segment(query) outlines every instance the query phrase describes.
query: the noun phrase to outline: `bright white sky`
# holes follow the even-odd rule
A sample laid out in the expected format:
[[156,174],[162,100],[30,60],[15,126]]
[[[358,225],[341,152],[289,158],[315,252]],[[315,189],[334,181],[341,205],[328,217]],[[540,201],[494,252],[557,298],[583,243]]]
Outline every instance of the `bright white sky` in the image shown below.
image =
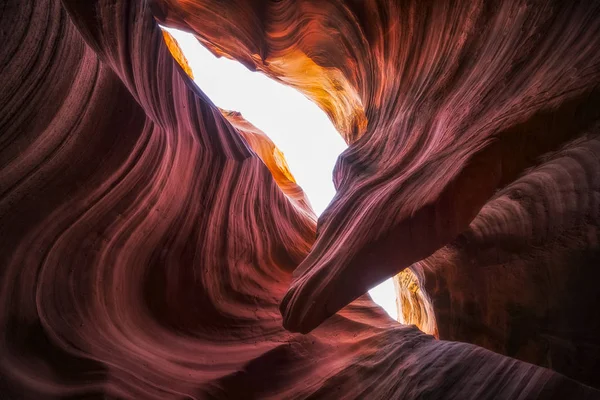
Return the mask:
[[[332,171],[338,156],[347,146],[325,113],[315,104],[298,91],[275,81],[260,73],[250,71],[238,62],[223,58],[217,58],[205,48],[190,34],[172,29],[168,29],[178,42],[193,72],[196,83],[215,105],[224,109],[240,112],[244,118],[267,134],[284,154],[293,175],[308,197],[317,216],[321,214],[335,194],[332,178]],[[393,281],[389,279],[368,292],[374,301],[384,308],[392,318],[397,319],[397,312]]]

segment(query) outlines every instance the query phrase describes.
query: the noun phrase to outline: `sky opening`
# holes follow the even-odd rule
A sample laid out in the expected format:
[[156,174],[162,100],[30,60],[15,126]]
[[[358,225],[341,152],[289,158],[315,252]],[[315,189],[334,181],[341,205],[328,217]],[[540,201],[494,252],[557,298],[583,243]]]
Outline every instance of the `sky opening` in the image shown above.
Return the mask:
[[[192,34],[172,29],[167,29],[177,41],[192,70],[195,82],[217,107],[228,110],[240,112],[245,119],[264,132],[284,154],[290,170],[296,181],[302,187],[318,217],[323,212],[335,194],[332,178],[332,172],[338,156],[347,146],[325,113],[314,103],[298,91],[275,81],[260,73],[251,71],[238,62],[223,58],[218,58],[200,44]],[[392,318],[397,319],[397,312],[394,285],[391,278],[369,291],[371,296]]]

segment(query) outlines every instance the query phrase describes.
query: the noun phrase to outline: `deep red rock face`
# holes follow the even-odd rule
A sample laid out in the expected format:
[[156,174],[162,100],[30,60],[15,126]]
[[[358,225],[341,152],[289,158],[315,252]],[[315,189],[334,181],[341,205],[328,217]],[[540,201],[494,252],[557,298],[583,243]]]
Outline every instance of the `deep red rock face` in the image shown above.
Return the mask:
[[[0,388],[7,398],[111,397],[140,399],[189,398],[454,398],[458,399],[599,398],[598,386],[598,218],[600,198],[600,151],[598,139],[600,60],[600,19],[595,2],[466,2],[458,8],[424,2],[359,1],[195,2],[155,1],[153,6],[133,1],[9,0],[0,6],[0,277]],[[218,109],[198,89],[170,53],[154,16],[164,23],[193,30],[212,50],[238,59],[304,91],[327,111],[351,147],[340,157],[334,176],[339,193],[318,222],[269,139],[237,116]],[[391,320],[364,294],[370,286],[410,266],[419,280],[421,296],[430,300],[440,338],[476,343],[447,342]]]

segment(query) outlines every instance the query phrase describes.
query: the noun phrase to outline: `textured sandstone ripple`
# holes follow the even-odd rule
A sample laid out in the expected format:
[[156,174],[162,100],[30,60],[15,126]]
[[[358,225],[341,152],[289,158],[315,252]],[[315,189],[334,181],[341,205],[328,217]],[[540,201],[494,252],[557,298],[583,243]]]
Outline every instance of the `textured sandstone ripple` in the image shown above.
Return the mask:
[[[452,7],[438,2],[350,1],[279,1],[252,8],[246,1],[228,2],[155,0],[157,17],[169,24],[192,31],[215,53],[232,57],[302,90],[328,113],[350,146],[339,159],[334,176],[338,193],[318,223],[319,236],[310,253],[295,272],[295,279],[281,306],[286,328],[307,333],[375,284],[426,257],[463,232],[492,195],[536,163],[540,156],[583,134],[599,117],[597,85],[600,81],[600,22],[598,2],[588,1],[567,4],[559,1],[463,2]],[[280,68],[297,62],[299,53],[309,58],[301,74],[296,67]],[[333,81],[337,90],[325,90]],[[365,119],[354,117],[364,111]],[[316,83],[323,91],[315,92]]]
[[[461,295],[477,298],[488,293],[462,279],[461,271],[444,278],[442,262],[461,256],[445,246],[461,232],[482,262],[471,269],[483,280],[486,259],[480,251],[489,240],[519,255],[550,245],[550,240],[586,224],[556,251],[560,256],[546,282],[554,283],[569,276],[569,265],[584,248],[597,258],[598,184],[597,104],[599,19],[592,3],[466,3],[457,9],[427,3],[286,1],[274,2],[154,2],[152,10],[161,21],[193,30],[218,53],[233,57],[303,90],[327,111],[351,146],[341,157],[334,175],[339,193],[315,228],[314,214],[270,141],[246,122],[213,106],[173,58],[147,3],[134,1],[9,0],[0,6],[0,240],[0,390],[9,398],[111,397],[140,399],[189,398],[455,398],[459,399],[600,398],[599,391],[555,372],[466,343],[437,340],[413,327],[396,324],[363,293],[373,284],[409,266],[428,281],[422,287],[433,298],[446,296],[450,284],[455,297],[434,304],[441,337],[461,334],[462,325],[449,332],[448,321],[463,315]],[[590,276],[583,262],[579,276],[563,290],[574,294],[564,313],[594,299],[591,289],[578,299],[576,283]],[[541,283],[537,277],[526,277],[521,290]],[[504,295],[490,309],[502,316]],[[537,293],[530,301],[539,305],[546,293]]]

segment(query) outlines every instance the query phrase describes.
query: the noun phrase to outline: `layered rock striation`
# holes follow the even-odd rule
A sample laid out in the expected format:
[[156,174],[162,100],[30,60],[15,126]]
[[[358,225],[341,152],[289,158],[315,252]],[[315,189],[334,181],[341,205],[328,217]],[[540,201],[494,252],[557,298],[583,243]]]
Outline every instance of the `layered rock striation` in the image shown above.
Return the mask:
[[[600,13],[597,2],[466,2],[451,6],[440,2],[350,1],[137,1],[9,0],[0,6],[0,279],[0,388],[7,398],[386,398],[529,399],[600,398],[598,373],[598,215],[600,207],[600,144],[598,139],[600,62]],[[338,194],[318,221],[271,140],[236,114],[217,109],[186,74],[185,60],[170,37],[164,37],[157,22],[194,32],[212,51],[238,60],[304,92],[326,111],[349,145],[333,171]],[[392,320],[364,294],[371,286],[408,268],[398,287],[405,318],[443,340]]]

